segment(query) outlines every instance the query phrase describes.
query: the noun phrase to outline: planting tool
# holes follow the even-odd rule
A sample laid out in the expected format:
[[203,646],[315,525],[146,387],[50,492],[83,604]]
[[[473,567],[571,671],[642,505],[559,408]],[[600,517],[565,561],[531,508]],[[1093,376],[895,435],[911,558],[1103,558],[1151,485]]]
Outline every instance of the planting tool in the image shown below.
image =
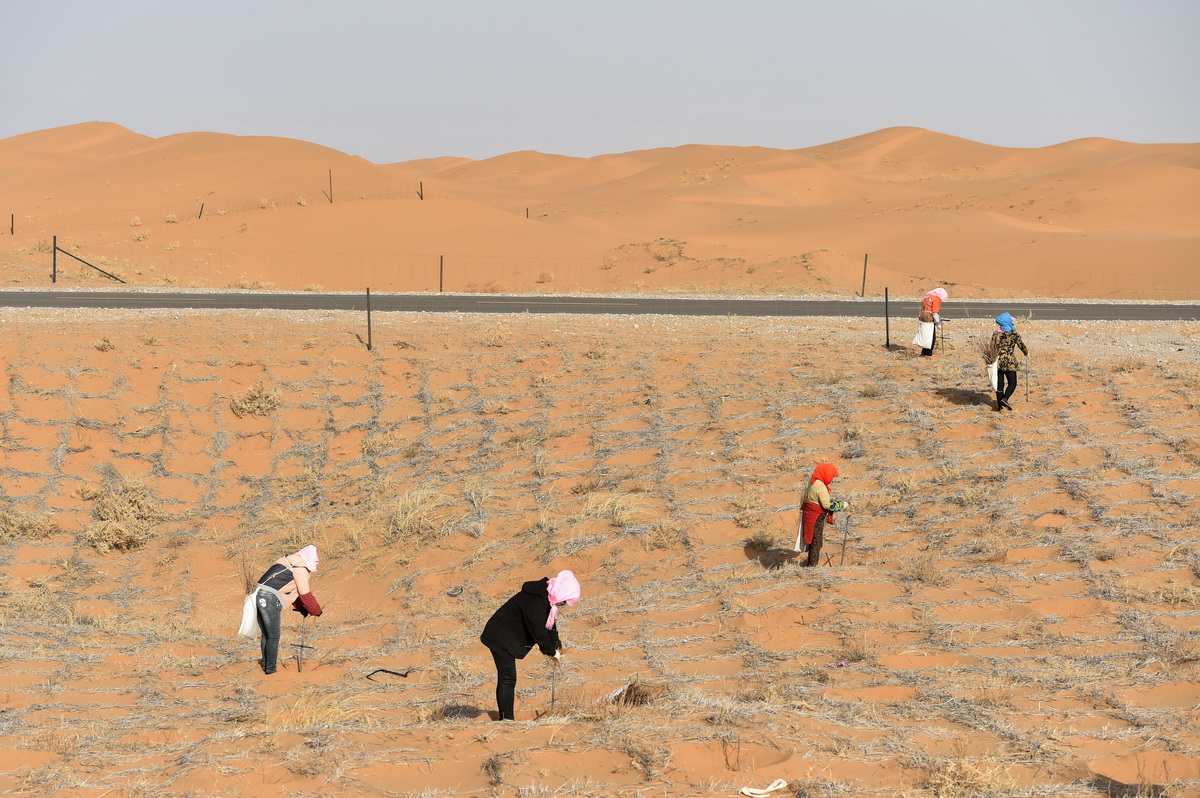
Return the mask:
[[850,528],[853,516],[847,512],[845,519],[845,522],[843,528],[843,544],[839,561],[839,567],[843,565],[845,556],[846,550],[851,539],[850,536]]
[[549,714],[553,714],[556,698],[556,684],[559,667],[558,659],[554,659],[552,663],[552,693]]
[[303,662],[304,650],[314,648],[314,646],[306,645],[305,640],[307,616],[302,619],[302,625],[301,640],[299,644],[293,644],[298,650],[295,656],[297,661],[298,672],[302,672],[303,668]]

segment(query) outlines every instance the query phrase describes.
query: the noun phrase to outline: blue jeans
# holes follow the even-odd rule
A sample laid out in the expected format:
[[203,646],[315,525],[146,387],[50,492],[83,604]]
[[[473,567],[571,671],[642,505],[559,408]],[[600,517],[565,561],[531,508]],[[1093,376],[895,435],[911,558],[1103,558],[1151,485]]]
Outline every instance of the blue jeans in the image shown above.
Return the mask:
[[278,650],[281,631],[281,620],[282,604],[276,595],[265,590],[259,590],[256,596],[257,619],[261,634],[261,665],[265,674],[275,673],[277,669]]

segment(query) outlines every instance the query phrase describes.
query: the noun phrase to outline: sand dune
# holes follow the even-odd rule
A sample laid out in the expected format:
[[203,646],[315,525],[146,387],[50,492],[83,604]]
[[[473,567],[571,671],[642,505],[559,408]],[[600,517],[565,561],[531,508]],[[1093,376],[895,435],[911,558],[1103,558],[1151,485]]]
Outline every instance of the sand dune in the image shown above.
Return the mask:
[[[1198,292],[1190,272],[1200,235],[1200,144],[1150,145],[1087,138],[1034,150],[997,147],[915,128],[891,128],[816,147],[795,150],[691,145],[579,158],[525,151],[479,161],[448,156],[383,166],[300,140],[190,132],[154,140],[109,123],[88,123],[0,140],[0,170],[16,233],[0,239],[9,284],[37,285],[49,277],[47,249],[54,235],[67,250],[136,284],[392,290],[435,290],[430,270],[450,264],[450,290],[571,291],[667,291],[848,294],[860,288],[864,255],[875,267],[867,289],[878,294],[886,283],[896,295],[923,293],[931,283],[948,283],[956,296],[1039,295],[1195,299]],[[72,265],[63,277],[68,284],[98,279],[94,271]]]

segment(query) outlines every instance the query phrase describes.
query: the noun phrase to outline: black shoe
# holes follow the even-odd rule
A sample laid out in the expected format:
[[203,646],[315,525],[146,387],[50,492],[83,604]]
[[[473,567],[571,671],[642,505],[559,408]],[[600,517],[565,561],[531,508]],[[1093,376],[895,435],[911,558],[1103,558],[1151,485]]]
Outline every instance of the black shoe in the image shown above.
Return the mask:
[[1002,407],[1009,410],[1013,409],[1011,405],[1004,399],[1000,399],[999,403]]

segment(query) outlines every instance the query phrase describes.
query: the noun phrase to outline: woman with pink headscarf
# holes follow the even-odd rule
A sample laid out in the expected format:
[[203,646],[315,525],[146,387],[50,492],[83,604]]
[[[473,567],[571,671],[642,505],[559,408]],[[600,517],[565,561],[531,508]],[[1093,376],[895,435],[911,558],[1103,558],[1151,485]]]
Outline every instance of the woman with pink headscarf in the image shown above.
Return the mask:
[[310,615],[320,616],[323,610],[311,592],[309,575],[317,570],[318,556],[315,546],[309,545],[292,554],[279,559],[259,578],[255,598],[258,625],[261,632],[261,664],[264,674],[276,673],[283,605],[287,604],[306,617]]
[[571,571],[564,570],[554,577],[525,582],[520,592],[513,596],[493,614],[486,624],[480,638],[482,643],[490,649],[497,669],[496,699],[498,708],[498,721],[515,720],[514,703],[517,674],[515,660],[524,658],[535,644],[543,654],[556,660],[561,658],[561,645],[556,622],[558,610],[563,606],[574,606],[580,598],[581,590],[579,582]]
[[918,331],[913,343],[922,347],[922,356],[932,356],[934,347],[936,343],[937,331],[941,324],[940,313],[941,304],[948,299],[948,294],[945,289],[939,287],[928,292],[923,299],[919,316],[919,324]]

